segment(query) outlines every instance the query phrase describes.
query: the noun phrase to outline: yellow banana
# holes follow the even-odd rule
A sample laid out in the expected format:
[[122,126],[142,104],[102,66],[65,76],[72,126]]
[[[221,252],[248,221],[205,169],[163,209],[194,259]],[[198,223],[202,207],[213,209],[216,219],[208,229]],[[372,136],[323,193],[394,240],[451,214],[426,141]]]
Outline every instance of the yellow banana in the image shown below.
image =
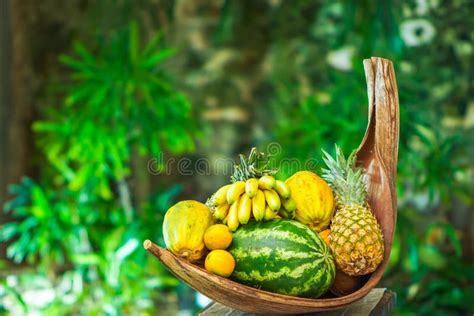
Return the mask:
[[267,221],[274,219],[276,215],[276,212],[275,212],[267,205],[265,209],[265,211],[264,220]]
[[286,199],[290,197],[290,189],[286,183],[282,181],[278,180],[276,180],[275,183],[275,190],[281,197]]
[[256,195],[252,200],[252,207],[253,215],[256,221],[260,221],[264,218],[265,212],[265,196],[263,192],[264,191],[258,190]]
[[256,195],[258,190],[259,184],[258,180],[255,178],[251,178],[246,181],[245,190],[246,194],[251,198],[252,198]]
[[259,188],[263,190],[269,190],[274,188],[275,184],[275,180],[272,176],[266,175],[259,178]]
[[239,201],[237,201],[230,206],[228,217],[227,220],[227,225],[231,231],[236,231],[239,226],[240,222],[239,224],[238,211]]
[[266,202],[270,208],[271,209],[274,211],[278,211],[279,210],[281,206],[281,202],[280,198],[277,193],[273,190],[264,190],[264,193]]
[[238,181],[234,183],[229,187],[229,188],[226,195],[227,202],[228,204],[232,204],[237,201],[240,196],[245,190],[245,182],[243,181]]
[[295,201],[291,198],[287,199],[282,199],[282,203],[284,208],[289,212],[295,212],[296,210],[296,205]]
[[228,213],[230,206],[230,205],[226,203],[215,207],[214,216],[215,218],[220,220],[224,220]]
[[229,184],[222,187],[212,196],[212,200],[213,204],[217,206],[227,203],[227,192],[231,185],[232,184]]
[[250,197],[246,194],[243,194],[241,198],[239,199],[238,216],[239,222],[242,224],[247,224],[249,220],[251,215],[252,205],[252,201]]

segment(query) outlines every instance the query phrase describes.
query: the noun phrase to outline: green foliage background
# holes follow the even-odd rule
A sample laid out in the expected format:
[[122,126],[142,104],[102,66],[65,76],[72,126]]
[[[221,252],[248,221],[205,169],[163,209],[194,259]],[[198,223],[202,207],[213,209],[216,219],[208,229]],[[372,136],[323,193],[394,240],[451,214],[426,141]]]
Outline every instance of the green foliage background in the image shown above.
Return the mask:
[[[63,67],[48,84],[40,99],[41,115],[33,125],[36,138],[40,176],[11,186],[12,200],[5,205],[5,211],[18,219],[2,226],[0,240],[11,241],[7,253],[14,263],[29,263],[15,279],[1,278],[0,310],[8,314],[37,310],[47,314],[166,314],[176,312],[176,296],[185,301],[188,291],[141,249],[141,242],[148,237],[162,244],[161,225],[165,210],[180,198],[203,200],[230,176],[210,167],[208,174],[184,174],[167,168],[162,159],[149,171],[149,159],[191,157],[191,161],[233,157],[255,145],[281,144],[282,151],[276,159],[294,158],[302,162],[320,158],[321,149],[332,150],[335,142],[348,152],[358,145],[366,127],[366,94],[362,60],[372,55],[391,59],[395,64],[401,108],[401,129],[398,186],[399,202],[397,231],[389,268],[382,284],[398,293],[397,314],[471,314],[474,297],[473,238],[473,151],[474,103],[472,99],[472,28],[468,1],[277,1],[162,1],[108,1],[90,3],[76,39],[58,60]],[[38,307],[26,302],[28,288],[49,289],[55,297]],[[298,168],[281,170],[278,177],[285,178]]]

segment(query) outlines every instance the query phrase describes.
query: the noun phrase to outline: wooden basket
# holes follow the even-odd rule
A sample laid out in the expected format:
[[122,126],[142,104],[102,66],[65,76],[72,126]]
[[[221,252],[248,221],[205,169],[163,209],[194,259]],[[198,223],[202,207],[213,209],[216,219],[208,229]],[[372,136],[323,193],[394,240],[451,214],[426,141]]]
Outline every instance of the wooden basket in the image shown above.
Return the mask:
[[196,290],[215,301],[238,310],[253,313],[282,313],[286,314],[299,313],[304,313],[342,308],[363,297],[379,282],[387,265],[390,255],[396,220],[396,188],[395,183],[398,148],[399,126],[399,108],[397,87],[392,61],[374,57],[363,61],[365,71],[369,101],[368,124],[366,132],[358,149],[358,164],[366,169],[369,177],[368,190],[369,203],[382,228],[385,245],[385,252],[383,262],[359,290],[343,297],[312,299],[282,295],[260,290],[237,283],[231,280],[214,275],[199,267],[179,258],[148,240],[144,241],[144,248],[154,255],[177,277]]

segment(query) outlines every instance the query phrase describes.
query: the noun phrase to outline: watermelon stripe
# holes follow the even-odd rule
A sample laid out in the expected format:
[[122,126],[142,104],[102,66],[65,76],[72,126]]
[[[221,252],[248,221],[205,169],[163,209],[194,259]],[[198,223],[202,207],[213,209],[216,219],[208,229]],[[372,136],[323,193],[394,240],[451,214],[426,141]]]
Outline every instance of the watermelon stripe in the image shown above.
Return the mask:
[[312,269],[320,265],[316,262],[309,262],[292,269],[288,267],[284,267],[275,273],[275,271],[271,272],[267,271],[263,272],[263,273],[257,270],[253,270],[249,273],[242,271],[238,271],[235,273],[241,273],[242,277],[247,280],[253,279],[260,282],[273,280],[279,278],[284,277],[292,279],[297,279],[303,276],[304,272],[308,269]]
[[[323,282],[326,280],[321,279],[321,275],[324,271],[319,268],[319,273],[315,274],[313,278],[304,270],[309,269],[314,269],[316,265],[309,263],[307,265],[303,265],[301,270],[292,270],[289,268],[282,268],[282,270],[276,273],[268,273],[263,275],[256,271],[252,271],[248,273],[240,271],[236,271],[236,276],[239,277],[240,281],[248,281],[246,283],[253,286],[271,290],[272,289],[277,292],[284,294],[308,296],[318,296],[323,293],[319,292],[320,284],[314,281]],[[322,287],[324,293],[328,288]]]
[[260,247],[262,248],[245,250],[242,248],[238,248],[233,251],[234,259],[238,260],[247,257],[255,259],[264,258],[262,257],[269,258],[273,253],[275,259],[285,261],[292,260],[296,258],[301,259],[314,258],[314,254],[307,252],[296,251],[288,250],[280,248]]
[[[277,272],[282,267],[282,263],[286,263],[284,265],[292,269],[296,268],[302,264],[315,262],[314,257],[300,258],[302,259],[288,257],[286,258],[280,256],[279,252],[274,248],[270,254],[266,253],[260,257],[254,257],[258,253],[258,249],[254,254],[253,251],[255,250],[249,250],[249,252],[253,252],[247,256],[245,256],[245,250],[237,250],[232,252],[236,261],[236,270],[239,271],[241,270],[246,271],[256,270],[262,273],[270,271]],[[307,252],[300,253],[305,256],[309,253]]]
[[256,281],[273,280],[276,278],[287,277],[285,278],[293,279],[300,278],[305,270],[315,269],[324,263],[323,259],[314,261],[309,260],[305,262],[300,262],[296,265],[286,266],[282,268],[278,269],[275,265],[269,264],[262,264],[257,267],[247,264],[237,264],[235,270],[236,272],[247,271],[256,272]]
[[274,238],[286,241],[290,240],[297,244],[304,245],[313,249],[313,250],[317,250],[318,248],[308,245],[307,239],[303,237],[293,233],[289,231],[278,231],[270,229],[261,229],[258,231],[253,231],[246,233],[241,233],[238,231],[234,234],[237,236],[243,241],[248,240],[252,240],[256,238],[261,238],[266,235],[270,235]]
[[[281,238],[280,239],[281,235],[264,235],[263,237],[245,238],[242,239],[234,235],[235,245],[238,245],[240,247],[245,247],[245,245],[255,245],[251,248],[259,247],[258,248],[267,246],[271,248],[278,248],[295,249],[299,252],[306,252],[311,253],[318,252],[318,249],[310,245],[298,243],[291,240]],[[258,244],[255,242],[258,241]]]

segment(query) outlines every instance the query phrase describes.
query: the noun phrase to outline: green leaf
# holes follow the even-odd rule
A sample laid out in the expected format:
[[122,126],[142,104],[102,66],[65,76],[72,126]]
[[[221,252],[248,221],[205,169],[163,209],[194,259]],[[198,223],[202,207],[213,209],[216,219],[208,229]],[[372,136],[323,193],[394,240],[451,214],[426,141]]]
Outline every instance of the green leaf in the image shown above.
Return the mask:
[[116,251],[116,250],[119,246],[121,244],[122,238],[125,232],[125,227],[123,226],[115,229],[104,239],[103,244],[104,250],[108,253],[112,253]]
[[100,262],[100,255],[95,253],[76,253],[71,256],[71,260],[76,264],[83,265],[91,266],[92,265],[98,265]]
[[17,234],[19,233],[18,226],[19,226],[18,223],[14,222],[9,222],[11,223],[7,223],[0,226],[0,242],[8,241],[9,240]]
[[78,191],[85,186],[87,179],[92,177],[91,169],[86,165],[81,168],[78,171],[74,176],[72,180],[69,184],[68,186],[70,190],[74,191]]
[[420,259],[424,264],[433,269],[439,270],[445,267],[447,262],[446,261],[445,255],[440,252],[437,248],[432,246],[424,245],[425,246],[421,246],[420,253]]
[[104,85],[96,87],[94,92],[91,96],[90,101],[91,104],[97,107],[99,107],[103,105],[108,95],[109,91],[109,86],[107,85]]
[[43,190],[38,186],[34,186],[31,191],[32,199],[31,213],[37,218],[39,219],[43,219],[49,215],[51,215],[52,211],[50,207],[48,199]]
[[145,46],[142,52],[142,58],[144,58],[151,54],[154,50],[156,50],[163,36],[163,33],[161,32],[157,32]]
[[62,63],[78,71],[84,71],[88,69],[88,66],[83,63],[82,61],[78,60],[75,59],[67,55],[60,55],[59,59],[61,63]]
[[408,261],[407,261],[410,271],[415,271],[419,269],[419,256],[418,251],[417,242],[414,236],[410,234],[406,236],[407,240],[408,252],[408,258],[407,256]]
[[33,131],[38,132],[52,132],[57,131],[57,123],[49,121],[37,121],[32,124]]
[[23,260],[26,254],[21,246],[18,241],[15,242],[9,245],[9,246],[7,249],[7,256],[15,262],[17,263],[21,263]]
[[81,85],[74,90],[67,96],[65,100],[65,105],[70,106],[74,105],[80,101],[86,100],[93,94],[97,87],[90,85]]
[[37,218],[33,217],[26,217],[18,226],[20,232],[25,232],[33,228],[39,224],[39,222]]
[[152,288],[163,289],[177,286],[180,284],[178,280],[174,277],[170,276],[161,276],[158,278],[149,278],[145,281],[148,288]]
[[132,64],[133,65],[137,64],[138,59],[139,51],[138,27],[136,22],[132,21],[129,25],[129,48],[130,60]]
[[115,253],[115,256],[119,262],[123,261],[124,260],[136,250],[139,245],[139,243],[137,239],[133,238],[128,240],[119,248],[117,250]]
[[401,240],[400,235],[398,230],[396,230],[395,233],[391,251],[389,261],[388,269],[387,273],[391,271],[393,269],[398,265],[400,261],[401,249]]
[[455,251],[455,255],[459,258],[461,258],[462,254],[462,247],[460,239],[459,239],[453,226],[448,223],[444,223],[443,226],[445,232]]
[[153,54],[143,61],[141,62],[141,66],[147,68],[155,65],[161,61],[167,59],[173,55],[174,55],[176,51],[175,49],[167,48],[168,49],[163,49],[158,52],[154,54]]
[[93,54],[88,51],[83,45],[83,44],[77,41],[76,40],[73,44],[73,48],[76,53],[81,57],[82,57],[84,61],[90,64],[94,64],[96,63],[96,59]]
[[100,180],[98,188],[98,192],[99,196],[105,200],[110,200],[113,196],[112,192],[110,189],[109,182],[108,184],[107,178],[103,177],[99,177]]
[[4,289],[13,297],[17,304],[16,305],[21,307],[21,310],[26,314],[28,307],[27,305],[23,299],[21,293],[15,288],[8,286],[4,286]]

